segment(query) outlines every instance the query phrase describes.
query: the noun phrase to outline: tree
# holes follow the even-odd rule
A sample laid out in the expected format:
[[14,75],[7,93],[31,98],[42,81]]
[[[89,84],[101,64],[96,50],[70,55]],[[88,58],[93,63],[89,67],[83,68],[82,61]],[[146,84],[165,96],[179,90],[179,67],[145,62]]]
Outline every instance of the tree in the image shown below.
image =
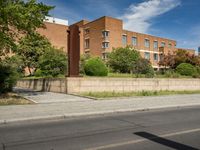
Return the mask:
[[149,60],[142,58],[139,59],[134,62],[133,63],[133,67],[132,69],[133,73],[138,74],[144,74],[149,76],[153,76],[154,75],[154,71],[152,66],[150,62],[149,61]]
[[20,0],[0,0],[0,92],[6,92],[11,90],[17,78],[17,69],[21,69],[20,68],[21,65],[17,65],[17,63],[19,59],[17,57],[13,57],[9,59],[7,58],[8,54],[8,52],[13,51],[11,52],[16,52],[18,43],[20,38],[24,36],[28,36],[32,35],[37,32],[36,31],[37,28],[45,27],[44,22],[45,16],[48,16],[48,12],[54,7],[44,5],[43,3],[37,3],[36,0],[26,0],[28,1]]
[[47,50],[43,55],[39,57],[39,66],[38,66],[40,70],[42,75],[47,76],[51,76],[55,77],[61,74],[63,74],[64,75],[67,69],[67,57],[62,50],[60,50],[53,48],[49,48],[51,49],[47,49]]
[[164,55],[163,59],[160,61],[159,65],[166,66],[164,67],[169,67],[173,69],[175,69],[179,64],[184,63],[188,63],[196,66],[200,66],[200,57],[198,56],[193,55],[195,54],[190,54],[190,53],[184,50],[179,50],[177,51],[173,54]]
[[6,51],[11,49],[13,51],[17,49],[16,42],[18,40],[20,36],[28,34],[33,33],[35,32],[37,28],[44,27],[44,22],[43,22],[48,13],[48,12],[54,7],[45,5],[42,3],[37,3],[36,0],[30,0],[26,1],[22,0],[0,0],[0,55],[6,55]]
[[169,67],[172,68],[176,68],[174,67],[175,65],[175,57],[174,59],[175,55],[171,54],[167,54],[169,55],[162,55],[161,59],[159,63],[160,66],[164,66],[165,68]]
[[52,48],[51,44],[48,40],[48,39],[41,35],[37,33],[31,33],[33,34],[29,34],[22,38],[19,42],[19,44],[16,52],[17,52],[18,55],[21,56],[21,57],[23,61],[23,65],[24,67],[28,67],[29,71],[30,76],[32,73],[30,69],[33,68],[37,69],[39,65],[39,57],[40,57],[47,52],[49,52]]
[[140,58],[140,53],[137,51],[133,49],[129,48],[131,47],[120,48],[122,47],[114,49],[113,50],[108,56],[108,64],[114,72],[127,73],[129,73],[132,67],[133,62]]

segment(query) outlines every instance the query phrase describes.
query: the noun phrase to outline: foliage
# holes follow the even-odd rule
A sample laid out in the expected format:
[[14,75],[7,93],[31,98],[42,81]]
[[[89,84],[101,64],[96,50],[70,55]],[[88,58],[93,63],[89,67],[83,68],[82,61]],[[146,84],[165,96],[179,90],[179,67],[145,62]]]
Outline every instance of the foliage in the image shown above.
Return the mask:
[[18,77],[18,75],[16,69],[12,66],[6,63],[7,62],[2,62],[1,60],[0,65],[0,94],[3,93],[5,93],[11,91],[14,84],[15,84]]
[[177,66],[176,70],[179,74],[187,76],[192,76],[192,75],[197,73],[197,72],[196,68],[192,65],[188,63],[181,63],[181,64]]
[[84,65],[84,68],[86,75],[93,76],[107,76],[108,72],[108,70],[106,66],[102,60],[100,58],[96,57],[97,58],[91,58],[86,61]]
[[0,55],[6,55],[6,50],[16,50],[16,42],[19,38],[19,34],[27,34],[33,33],[35,32],[37,28],[44,27],[44,23],[43,21],[48,14],[49,10],[51,10],[53,7],[45,5],[42,3],[37,3],[36,0],[30,0],[26,1],[22,0],[1,0],[0,3]]
[[18,55],[14,55],[10,57],[5,57],[5,59],[1,61],[3,62],[3,63],[11,66],[16,69],[16,71],[20,74],[24,73],[23,72],[23,63],[21,58],[22,57]]
[[[19,41],[18,49],[17,50],[17,54],[21,56],[23,62],[23,66],[25,67],[32,68],[38,68],[39,64],[38,65],[39,57],[41,56],[45,53],[50,49],[52,49],[52,47],[48,39],[43,36],[42,36],[37,33],[32,33],[34,34],[29,34],[27,35]],[[31,75],[31,72],[30,73]]]
[[164,77],[171,78],[179,78],[180,76],[181,75],[173,70],[168,70],[164,72]]
[[138,59],[140,58],[140,56],[139,52],[135,50],[130,48],[131,47],[127,47],[123,48],[119,48],[113,49],[113,50],[108,56],[108,64],[114,72],[127,73],[129,73],[132,67],[132,63]]
[[90,58],[92,57],[88,54],[83,54],[82,56],[81,54],[80,60],[80,64],[79,69],[80,67],[79,71],[81,75],[82,73],[84,76],[85,72],[84,67],[86,61]]
[[138,74],[145,74],[147,78],[148,77],[153,77],[154,75],[154,70],[150,62],[149,61],[149,60],[142,58],[140,58],[134,62],[133,63],[133,67],[132,69],[133,73]]
[[177,51],[173,54],[164,55],[162,60],[161,60],[159,64],[166,67],[171,67],[169,68],[175,69],[179,64],[184,63],[188,63],[193,65],[200,66],[200,57],[198,56],[193,55],[195,54],[190,54],[190,53],[184,50],[179,50]]
[[51,76],[55,77],[59,75],[60,74],[65,74],[65,72],[67,68],[67,57],[62,50],[60,50],[53,48],[49,48],[51,49],[47,49],[47,50],[43,55],[39,57],[39,69],[42,71],[36,71],[36,75],[41,74],[45,76]]

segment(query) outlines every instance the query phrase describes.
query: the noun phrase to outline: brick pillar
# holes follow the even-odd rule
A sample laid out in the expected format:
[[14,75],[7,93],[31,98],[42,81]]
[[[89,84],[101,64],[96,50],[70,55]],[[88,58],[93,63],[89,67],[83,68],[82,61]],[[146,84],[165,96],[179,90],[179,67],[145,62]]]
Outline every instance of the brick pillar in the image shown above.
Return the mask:
[[79,69],[80,53],[80,39],[79,32],[80,34],[79,27],[76,25],[71,25],[70,27],[69,25],[68,36],[68,75],[66,76],[71,77],[79,77]]

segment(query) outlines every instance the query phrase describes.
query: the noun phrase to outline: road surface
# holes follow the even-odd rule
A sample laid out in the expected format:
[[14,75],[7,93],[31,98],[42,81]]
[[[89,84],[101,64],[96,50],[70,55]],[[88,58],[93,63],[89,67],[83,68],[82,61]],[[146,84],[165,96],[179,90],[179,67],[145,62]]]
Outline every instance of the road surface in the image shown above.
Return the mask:
[[176,108],[146,111],[123,113],[112,114],[104,116],[98,116],[84,117],[72,119],[49,120],[25,123],[22,122],[9,124],[0,125],[0,141],[1,145],[0,149],[5,150],[95,150],[99,149],[114,150],[168,150],[172,149],[183,150],[196,150],[200,149],[200,106],[192,107]]

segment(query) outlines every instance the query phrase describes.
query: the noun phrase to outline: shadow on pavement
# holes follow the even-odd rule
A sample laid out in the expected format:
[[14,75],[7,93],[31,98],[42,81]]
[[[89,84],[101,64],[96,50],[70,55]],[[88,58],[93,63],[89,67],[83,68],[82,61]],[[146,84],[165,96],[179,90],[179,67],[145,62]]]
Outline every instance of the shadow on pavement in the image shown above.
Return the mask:
[[198,149],[193,147],[180,143],[166,139],[150,133],[146,132],[138,132],[134,133],[134,134],[147,139],[154,142],[161,144],[165,146],[167,146],[171,148],[173,148],[177,150],[200,150]]

